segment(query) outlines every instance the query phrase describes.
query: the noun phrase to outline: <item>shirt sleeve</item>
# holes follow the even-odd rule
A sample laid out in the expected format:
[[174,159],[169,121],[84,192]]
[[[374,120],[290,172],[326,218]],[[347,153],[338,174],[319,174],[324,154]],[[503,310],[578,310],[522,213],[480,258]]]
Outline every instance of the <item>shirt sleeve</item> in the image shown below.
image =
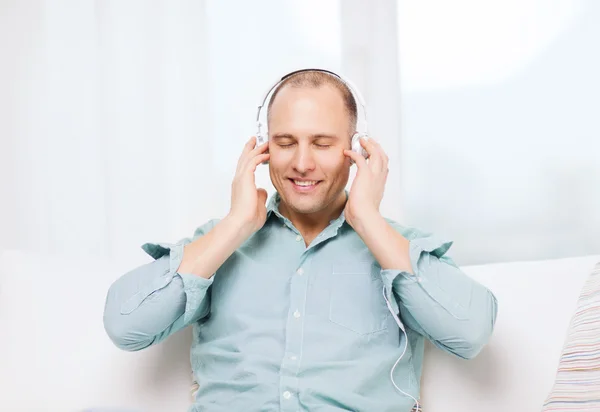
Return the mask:
[[394,269],[383,269],[381,273],[385,288],[385,293],[393,308],[407,326],[431,340],[435,345],[444,350],[466,359],[474,358],[489,340],[493,331],[497,314],[497,299],[491,291],[465,274],[446,253],[454,243],[414,229],[404,228],[392,221],[392,226],[409,240],[409,255],[413,273]]
[[146,243],[141,248],[155,260],[123,275],[112,284],[107,295],[104,314],[104,325],[109,336],[118,347],[127,350],[138,350],[159,342],[181,329],[208,315],[210,308],[210,299],[209,288],[213,281],[193,274],[179,274],[177,270],[183,257],[183,249],[185,245],[209,232],[216,224],[218,220],[211,220],[196,230],[192,238],[185,238],[174,244],[164,243]]
[[141,248],[155,260],[167,256],[169,261],[168,272],[164,274],[162,278],[156,280],[149,285],[147,289],[137,296],[134,295],[124,306],[123,311],[133,310],[140,305],[143,300],[170,284],[175,277],[180,277],[182,284],[182,290],[185,296],[185,306],[183,316],[184,323],[188,324],[194,321],[199,317],[203,317],[207,315],[209,310],[209,305],[206,298],[208,289],[213,281],[212,277],[208,279],[192,274],[182,274],[177,272],[183,258],[184,246],[188,244],[207,233],[218,223],[218,219],[213,219],[208,222],[197,229],[196,230],[192,239],[186,238],[174,244],[166,243],[145,243]]

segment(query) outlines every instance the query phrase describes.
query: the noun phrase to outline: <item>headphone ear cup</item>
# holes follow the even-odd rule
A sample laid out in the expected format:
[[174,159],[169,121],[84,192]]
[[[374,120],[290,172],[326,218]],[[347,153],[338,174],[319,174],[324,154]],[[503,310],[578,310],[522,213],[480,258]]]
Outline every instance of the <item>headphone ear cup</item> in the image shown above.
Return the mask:
[[368,153],[365,150],[360,143],[360,138],[363,137],[368,140],[369,136],[366,134],[357,132],[353,135],[351,144],[352,148],[352,152],[353,151],[361,155],[366,158],[368,157]]
[[265,137],[262,133],[257,133],[256,138],[256,143],[255,147],[257,147],[261,145],[267,141],[266,135]]
[[[256,136],[256,143],[255,148],[259,146],[268,141],[267,136],[263,135],[262,133],[258,133]],[[267,160],[260,163],[265,165],[269,163],[269,160]],[[269,153],[268,148],[267,151],[264,153]]]

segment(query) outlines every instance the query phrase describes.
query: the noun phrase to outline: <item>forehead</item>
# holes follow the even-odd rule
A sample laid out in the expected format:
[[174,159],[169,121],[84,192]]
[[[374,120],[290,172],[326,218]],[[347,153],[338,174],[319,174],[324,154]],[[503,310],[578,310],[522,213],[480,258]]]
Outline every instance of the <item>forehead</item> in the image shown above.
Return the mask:
[[296,121],[303,122],[312,122],[326,124],[339,124],[346,125],[350,118],[349,114],[346,108],[342,93],[333,86],[327,84],[317,87],[296,87],[284,86],[278,93],[272,103],[269,112],[269,123],[270,127],[276,127],[282,123],[287,123]]

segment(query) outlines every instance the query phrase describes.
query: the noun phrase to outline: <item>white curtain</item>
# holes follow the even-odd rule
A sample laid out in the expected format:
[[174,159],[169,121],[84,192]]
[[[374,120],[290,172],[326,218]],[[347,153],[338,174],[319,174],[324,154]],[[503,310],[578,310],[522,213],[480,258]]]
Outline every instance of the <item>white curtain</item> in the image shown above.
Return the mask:
[[[138,246],[147,241],[176,241],[210,218],[224,216],[229,209],[230,186],[237,159],[245,141],[254,133],[255,108],[266,89],[286,72],[303,67],[326,67],[352,76],[372,105],[394,113],[398,88],[396,43],[381,41],[396,31],[394,1],[384,1],[369,9],[363,2],[315,1],[292,2],[268,1],[144,1],[140,0],[1,1],[0,119],[2,188],[0,247],[64,254],[90,254],[142,261],[145,257]],[[397,118],[372,115],[371,128],[396,151]],[[390,179],[387,208],[398,217],[398,175]],[[259,185],[273,192],[265,165],[257,173]],[[384,61],[390,64],[383,76],[376,67]],[[360,20],[360,31],[353,25]]]
[[[598,162],[600,131],[597,120],[600,64],[597,50],[599,7],[595,1],[550,2],[510,1],[494,4],[471,1],[392,1],[333,0],[285,1],[0,0],[0,249],[21,249],[62,254],[88,254],[140,261],[147,259],[138,247],[146,241],[176,241],[210,218],[224,216],[229,209],[230,184],[242,144],[254,133],[254,112],[264,91],[284,73],[301,67],[320,66],[346,73],[359,87],[367,100],[371,134],[382,143],[392,161],[382,212],[401,223],[418,226],[456,240],[453,252],[460,264],[576,255],[600,251],[600,169]],[[272,192],[266,165],[257,171],[258,184]]]
[[200,221],[212,212],[213,203],[206,200],[215,182],[208,178],[213,163],[200,161],[213,149],[206,135],[210,97],[207,91],[210,83],[207,50],[206,11],[202,2],[84,1],[14,1],[2,7],[2,68],[8,72],[1,75],[4,92],[0,97],[3,118],[1,123],[3,176],[2,247],[66,254],[132,255],[132,250],[149,238],[172,238],[190,223],[194,207]]

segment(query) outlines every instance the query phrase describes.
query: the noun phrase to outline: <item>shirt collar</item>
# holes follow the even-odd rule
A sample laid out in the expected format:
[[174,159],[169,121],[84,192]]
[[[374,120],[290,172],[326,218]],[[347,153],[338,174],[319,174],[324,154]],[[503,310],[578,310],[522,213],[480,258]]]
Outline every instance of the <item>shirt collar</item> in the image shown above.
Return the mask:
[[267,216],[274,212],[278,214],[279,214],[279,209],[280,197],[279,192],[275,191],[268,201],[267,206]]

